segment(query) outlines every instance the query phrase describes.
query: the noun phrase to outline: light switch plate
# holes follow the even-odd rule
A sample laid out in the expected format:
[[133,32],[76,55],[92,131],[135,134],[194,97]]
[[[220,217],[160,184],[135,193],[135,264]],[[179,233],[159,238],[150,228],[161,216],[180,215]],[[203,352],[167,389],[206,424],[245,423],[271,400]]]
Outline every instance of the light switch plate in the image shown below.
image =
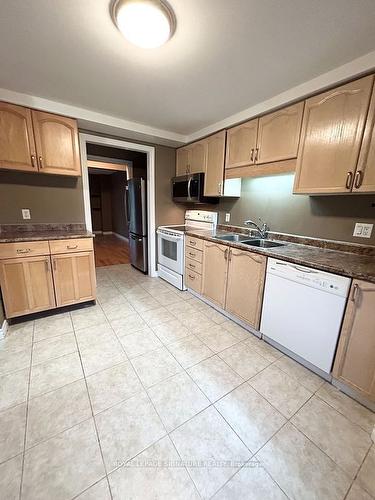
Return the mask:
[[230,213],[226,213],[225,216],[225,222],[229,222],[230,220]]
[[30,209],[22,209],[22,215],[23,219],[31,219],[31,216]]
[[372,233],[373,225],[374,224],[362,223],[356,223],[354,229],[353,236],[358,237],[366,238],[370,238]]

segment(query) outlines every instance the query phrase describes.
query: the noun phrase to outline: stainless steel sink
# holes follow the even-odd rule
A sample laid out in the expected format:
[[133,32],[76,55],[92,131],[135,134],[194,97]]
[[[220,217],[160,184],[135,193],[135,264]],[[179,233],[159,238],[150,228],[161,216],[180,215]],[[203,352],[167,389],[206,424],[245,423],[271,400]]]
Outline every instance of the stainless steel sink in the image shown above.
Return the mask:
[[270,248],[275,247],[286,246],[284,245],[286,244],[273,241],[262,239],[254,239],[250,240],[242,240],[241,243],[250,246],[265,248]]
[[240,242],[242,243],[245,240],[249,240],[249,238],[248,236],[239,234],[232,233],[230,234],[216,236],[213,238],[225,241]]

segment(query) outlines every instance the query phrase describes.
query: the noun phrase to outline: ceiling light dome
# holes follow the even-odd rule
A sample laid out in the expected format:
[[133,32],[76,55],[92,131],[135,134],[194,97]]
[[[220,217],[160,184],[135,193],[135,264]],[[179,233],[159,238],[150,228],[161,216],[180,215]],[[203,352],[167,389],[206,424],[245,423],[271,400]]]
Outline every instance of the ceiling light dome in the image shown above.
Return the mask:
[[115,0],[112,7],[112,16],[116,25],[125,38],[133,44],[143,48],[155,48],[159,47],[168,41],[175,31],[175,17],[172,10],[163,2],[159,0]]

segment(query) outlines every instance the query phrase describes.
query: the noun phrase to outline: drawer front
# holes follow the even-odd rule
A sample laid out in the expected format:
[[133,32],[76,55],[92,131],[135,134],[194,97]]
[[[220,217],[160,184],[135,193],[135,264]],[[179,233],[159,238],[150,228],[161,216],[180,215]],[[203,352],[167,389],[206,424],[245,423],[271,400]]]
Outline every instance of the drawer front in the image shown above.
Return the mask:
[[201,239],[188,236],[186,238],[186,245],[189,247],[199,250],[203,251],[204,242],[205,241]]
[[188,288],[192,289],[198,293],[201,293],[202,283],[202,276],[199,274],[187,268],[185,270],[185,284]]
[[25,257],[45,255],[49,255],[50,251],[48,241],[33,241],[29,242],[2,243],[0,243],[0,259],[4,259],[20,257],[26,256]]
[[199,262],[188,258],[186,258],[185,265],[188,270],[191,270],[197,273],[202,274],[202,263]]
[[189,247],[186,247],[185,255],[186,259],[192,259],[200,263],[204,262],[203,261],[203,253],[201,250],[197,250],[193,248]]
[[56,254],[76,252],[93,250],[93,242],[92,238],[82,238],[78,239],[54,240],[49,241],[50,246],[51,254]]

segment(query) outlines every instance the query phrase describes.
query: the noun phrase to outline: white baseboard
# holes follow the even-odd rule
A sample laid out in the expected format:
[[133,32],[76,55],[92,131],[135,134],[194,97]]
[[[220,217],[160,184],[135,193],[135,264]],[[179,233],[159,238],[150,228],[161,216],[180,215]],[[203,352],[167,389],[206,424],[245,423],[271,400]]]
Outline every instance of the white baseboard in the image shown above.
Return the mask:
[[8,328],[8,324],[7,320],[4,320],[2,325],[0,329],[0,339],[4,338],[6,334]]
[[102,234],[102,231],[91,231],[95,234]]
[[110,235],[114,233],[111,231],[102,231],[102,234],[105,235]]
[[130,240],[126,237],[118,233],[114,232],[111,234],[113,234],[119,238],[127,242]]

